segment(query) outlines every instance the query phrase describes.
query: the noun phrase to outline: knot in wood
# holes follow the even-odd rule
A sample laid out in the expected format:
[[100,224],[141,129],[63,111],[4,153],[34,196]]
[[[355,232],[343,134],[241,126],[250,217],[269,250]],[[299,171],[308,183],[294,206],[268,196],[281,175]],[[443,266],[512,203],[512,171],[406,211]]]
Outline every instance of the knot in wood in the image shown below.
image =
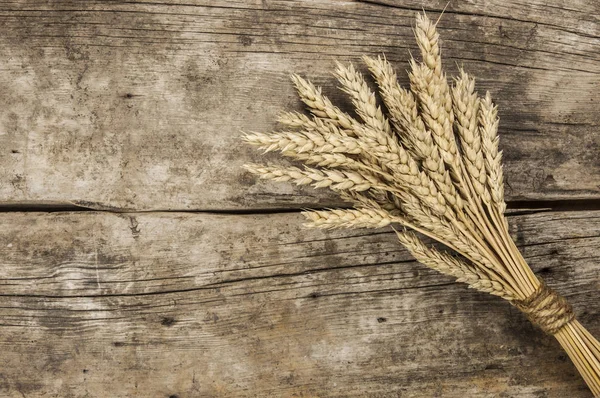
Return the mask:
[[575,316],[573,309],[566,299],[547,286],[544,281],[540,281],[540,285],[532,295],[523,300],[516,300],[512,303],[523,312],[533,324],[539,327],[546,333],[552,335],[556,334],[561,328],[573,320]]

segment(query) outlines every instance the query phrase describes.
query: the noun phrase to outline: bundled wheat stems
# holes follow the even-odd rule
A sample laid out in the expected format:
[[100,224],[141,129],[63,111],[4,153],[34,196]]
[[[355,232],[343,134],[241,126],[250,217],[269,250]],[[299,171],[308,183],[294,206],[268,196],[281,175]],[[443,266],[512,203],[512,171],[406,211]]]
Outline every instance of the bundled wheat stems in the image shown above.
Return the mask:
[[[245,133],[244,140],[267,152],[276,150],[309,166],[299,167],[247,164],[246,169],[262,178],[332,189],[353,205],[354,209],[335,209],[304,212],[308,227],[327,228],[378,228],[396,224],[398,240],[424,265],[451,276],[475,289],[504,298],[524,312],[533,323],[556,338],[572,360],[595,396],[600,396],[600,344],[577,320],[570,305],[533,273],[510,237],[506,220],[501,155],[499,148],[497,111],[488,92],[482,98],[476,93],[474,79],[461,69],[450,85],[442,67],[436,25],[423,14],[418,14],[414,31],[422,61],[410,60],[410,91],[399,85],[395,71],[385,58],[362,57],[376,83],[387,112],[378,106],[375,95],[361,74],[351,65],[338,64],[335,74],[342,88],[351,98],[357,117],[340,110],[313,84],[294,74],[292,79],[302,100],[310,110],[311,116],[292,112],[282,114],[279,121],[288,127],[287,131],[268,133]],[[430,237],[445,246],[445,251],[424,244],[422,236]]]

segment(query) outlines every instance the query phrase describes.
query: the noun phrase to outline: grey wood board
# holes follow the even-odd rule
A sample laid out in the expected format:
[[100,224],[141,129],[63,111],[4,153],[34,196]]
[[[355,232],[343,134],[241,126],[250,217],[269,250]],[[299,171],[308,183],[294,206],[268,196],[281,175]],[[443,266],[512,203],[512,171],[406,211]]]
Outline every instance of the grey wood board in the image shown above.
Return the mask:
[[[282,161],[276,156],[263,157],[240,142],[240,130],[269,131],[280,128],[274,121],[278,113],[286,109],[303,110],[287,77],[292,71],[311,78],[348,111],[350,102],[338,91],[331,73],[335,60],[359,62],[359,56],[385,53],[397,66],[404,85],[409,51],[417,55],[411,29],[416,12],[423,7],[436,19],[447,1],[379,1],[388,5],[349,1],[226,1],[136,2],[108,1],[80,2],[38,2],[0,3],[0,88],[2,92],[0,122],[0,204],[72,204],[99,209],[162,210],[247,210],[267,208],[321,207],[341,204],[330,192],[296,188],[285,184],[257,183],[239,167],[248,161]],[[506,163],[507,193],[510,200],[598,199],[600,187],[598,96],[600,92],[598,3],[589,1],[551,2],[500,1],[450,4],[439,23],[443,54],[450,75],[456,73],[457,63],[478,77],[479,92],[490,90],[500,109],[502,141]]]
[[[0,341],[2,352],[0,394],[9,397],[254,397],[307,396],[404,397],[591,397],[589,391],[554,339],[533,328],[521,313],[500,299],[470,290],[412,261],[390,230],[319,231],[300,228],[300,214],[232,215],[177,213],[111,213],[107,212],[15,213],[0,214]],[[597,264],[600,244],[600,211],[580,212],[547,212],[510,216],[511,233],[531,266],[553,287],[570,299],[582,323],[595,335],[600,335],[600,269]]]

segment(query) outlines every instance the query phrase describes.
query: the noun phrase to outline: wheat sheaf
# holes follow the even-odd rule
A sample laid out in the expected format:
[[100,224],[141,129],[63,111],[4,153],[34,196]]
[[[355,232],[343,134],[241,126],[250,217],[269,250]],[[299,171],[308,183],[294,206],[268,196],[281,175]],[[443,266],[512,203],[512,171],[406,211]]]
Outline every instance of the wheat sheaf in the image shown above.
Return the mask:
[[[285,167],[274,165],[245,164],[244,168],[261,178],[331,189],[353,205],[354,209],[339,209],[304,211],[308,227],[325,228],[379,228],[393,225],[399,240],[419,262],[475,289],[501,297],[525,313],[532,322],[559,341],[596,397],[600,396],[600,343],[581,325],[567,301],[549,287],[531,270],[511,238],[505,216],[503,172],[499,145],[497,109],[488,93],[481,97],[475,92],[475,80],[463,70],[449,82],[443,70],[436,26],[424,13],[417,16],[414,30],[422,61],[410,59],[410,89],[402,87],[391,64],[383,57],[362,57],[375,81],[386,111],[377,104],[376,96],[363,77],[352,65],[337,64],[335,74],[343,91],[349,95],[358,118],[350,115],[336,106],[313,84],[297,75],[291,77],[300,97],[310,112],[310,116],[294,112],[283,113],[278,120],[288,128],[282,132],[244,134],[245,141],[267,152],[275,151],[304,163],[305,167]],[[430,237],[445,247],[442,251],[424,243],[423,236]]]

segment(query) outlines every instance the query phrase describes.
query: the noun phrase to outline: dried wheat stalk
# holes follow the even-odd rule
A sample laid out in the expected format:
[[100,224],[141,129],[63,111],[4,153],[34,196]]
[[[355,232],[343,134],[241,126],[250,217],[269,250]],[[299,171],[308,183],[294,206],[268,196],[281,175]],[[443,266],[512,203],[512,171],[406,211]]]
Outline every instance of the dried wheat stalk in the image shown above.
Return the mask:
[[[363,58],[376,82],[387,113],[378,105],[374,93],[354,66],[338,64],[335,73],[343,91],[350,96],[360,121],[339,109],[311,83],[296,75],[292,79],[301,98],[312,114],[284,113],[279,119],[290,131],[270,133],[247,133],[243,139],[265,151],[279,151],[284,155],[316,167],[288,167],[248,164],[246,169],[262,178],[332,189],[354,205],[355,209],[336,209],[304,212],[308,227],[328,228],[383,227],[393,224],[401,226],[397,239],[423,264],[467,284],[472,288],[502,297],[524,312],[532,322],[557,339],[574,363],[595,396],[600,396],[600,343],[577,321],[570,305],[534,275],[511,239],[506,221],[501,153],[498,148],[498,117],[489,92],[482,98],[475,92],[475,80],[462,70],[450,86],[443,71],[436,27],[424,14],[418,14],[414,32],[423,60],[410,59],[410,91],[399,85],[393,68],[385,58]],[[409,229],[438,241],[457,256],[427,246],[419,237]]]

